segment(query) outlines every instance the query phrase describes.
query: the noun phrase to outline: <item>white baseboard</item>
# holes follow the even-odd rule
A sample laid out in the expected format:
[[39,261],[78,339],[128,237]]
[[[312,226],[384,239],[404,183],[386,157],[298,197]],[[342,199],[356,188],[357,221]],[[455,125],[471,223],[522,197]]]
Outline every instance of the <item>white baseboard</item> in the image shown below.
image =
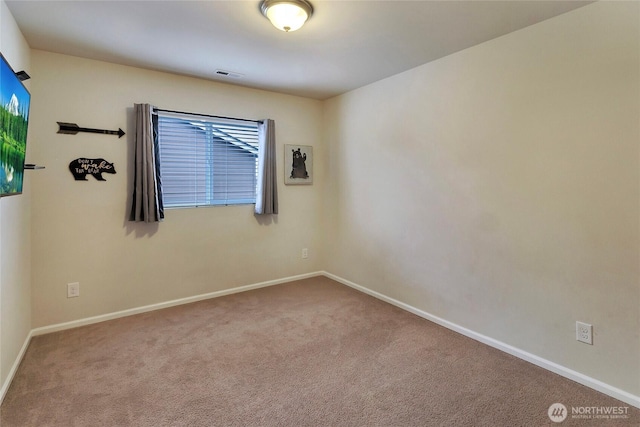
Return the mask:
[[468,329],[446,320],[423,311],[412,306],[389,297],[328,272],[321,272],[324,276],[400,308],[444,327],[502,351],[550,371],[612,397],[640,409],[640,397],[568,368],[530,353],[489,337]]
[[25,340],[22,347],[17,356],[5,380],[0,389],[0,405],[1,405],[8,390],[23,358],[29,345],[31,339],[33,335],[33,331],[30,331]]
[[138,314],[209,299],[256,289],[323,275],[323,272],[314,272],[242,286],[184,298],[169,301],[125,310],[92,317],[36,328],[32,330],[32,336],[36,336],[77,327]]
[[512,355],[610,396],[635,407],[640,408],[640,397],[627,392],[573,370],[484,335],[478,333],[394,299],[325,271],[319,271],[223,290],[146,306],[111,313],[33,329],[28,335],[9,373],[0,390],[0,404],[1,404],[23,358],[32,337],[49,333],[142,313],[242,292],[318,276],[324,276],[433,322],[444,327]]
[[323,275],[323,271],[310,273],[287,277],[219,291],[209,293],[136,308],[91,317],[32,329],[27,336],[23,345],[7,377],[0,388],[0,403],[1,405],[15,375],[19,366],[22,361],[32,337],[45,334],[101,322],[109,320],[152,311],[170,307],[180,305],[242,292],[289,282]]

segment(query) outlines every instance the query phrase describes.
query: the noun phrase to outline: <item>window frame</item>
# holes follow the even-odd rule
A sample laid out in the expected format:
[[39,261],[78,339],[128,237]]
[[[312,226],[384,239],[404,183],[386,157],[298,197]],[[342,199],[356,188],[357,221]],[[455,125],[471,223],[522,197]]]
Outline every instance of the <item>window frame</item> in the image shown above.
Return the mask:
[[[156,126],[158,160],[164,208],[171,209],[248,205],[255,205],[256,201],[258,180],[258,121],[243,119],[157,109],[156,114],[157,121]],[[180,156],[187,157],[191,154],[205,157],[192,159],[193,175],[184,165],[180,165]],[[197,151],[199,149],[204,152],[182,154],[180,149]],[[195,182],[193,191],[186,189],[191,178]],[[234,167],[246,169],[238,173],[234,173]],[[194,132],[193,136],[185,136],[188,132]],[[237,191],[229,188],[242,188]],[[177,132],[172,135],[166,131]],[[235,175],[236,179],[228,180]],[[176,191],[182,187],[184,191]]]

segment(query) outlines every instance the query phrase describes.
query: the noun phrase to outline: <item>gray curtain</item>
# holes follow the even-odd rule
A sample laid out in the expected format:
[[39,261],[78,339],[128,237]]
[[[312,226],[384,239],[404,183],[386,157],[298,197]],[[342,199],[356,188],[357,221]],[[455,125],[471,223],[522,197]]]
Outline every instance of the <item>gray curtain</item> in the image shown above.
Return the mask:
[[276,162],[275,123],[270,119],[265,119],[258,126],[259,147],[258,162],[258,177],[255,213],[260,215],[273,214],[278,214],[278,208],[277,185]]
[[157,117],[153,113],[153,107],[148,104],[134,104],[135,122],[136,127],[134,145],[135,149],[134,180],[132,206],[129,221],[159,222],[164,219],[164,211],[162,201],[160,172],[158,155],[157,126]]

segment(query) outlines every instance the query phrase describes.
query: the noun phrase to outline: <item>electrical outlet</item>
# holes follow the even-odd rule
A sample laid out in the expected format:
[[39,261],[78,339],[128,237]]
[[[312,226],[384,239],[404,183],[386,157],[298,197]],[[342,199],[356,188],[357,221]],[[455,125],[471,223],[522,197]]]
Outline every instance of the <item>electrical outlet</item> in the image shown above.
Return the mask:
[[67,298],[79,297],[80,295],[80,287],[79,289],[80,284],[77,282],[73,282],[75,283],[68,283],[67,288]]
[[587,344],[593,345],[592,336],[593,328],[591,324],[589,324],[577,321],[576,324],[576,337],[577,341],[583,342]]
[[308,257],[308,250],[307,248],[303,248],[301,252],[301,255],[302,259],[307,259]]

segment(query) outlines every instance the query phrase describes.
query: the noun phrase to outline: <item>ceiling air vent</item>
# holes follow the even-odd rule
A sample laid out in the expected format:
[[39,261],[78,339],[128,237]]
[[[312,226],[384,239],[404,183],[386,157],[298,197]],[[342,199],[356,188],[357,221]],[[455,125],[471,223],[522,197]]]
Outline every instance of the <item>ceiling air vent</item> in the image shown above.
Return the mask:
[[222,77],[232,78],[236,78],[236,79],[244,77],[243,76],[243,74],[238,73],[219,69],[215,71],[215,74]]

